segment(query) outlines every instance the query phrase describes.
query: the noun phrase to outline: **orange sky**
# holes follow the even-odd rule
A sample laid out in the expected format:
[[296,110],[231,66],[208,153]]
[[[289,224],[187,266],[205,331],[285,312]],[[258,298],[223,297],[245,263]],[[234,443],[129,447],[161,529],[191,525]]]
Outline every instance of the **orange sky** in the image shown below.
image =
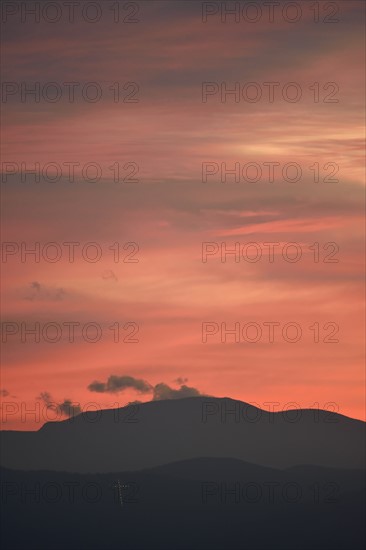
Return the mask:
[[[129,389],[115,393],[94,393],[87,388],[95,380],[106,382],[110,375],[131,376],[154,385],[163,382],[176,389],[179,377],[204,394],[229,397],[259,404],[278,402],[277,410],[294,401],[303,407],[336,405],[340,413],[364,419],[364,215],[363,164],[364,107],[363,2],[339,1],[339,23],[315,23],[308,9],[297,23],[288,23],[278,16],[273,23],[221,22],[219,15],[201,20],[201,2],[140,2],[139,23],[113,24],[107,11],[99,23],[89,24],[77,17],[74,23],[21,23],[15,14],[4,24],[3,81],[17,85],[20,90],[3,98],[2,163],[2,308],[3,322],[2,373],[3,429],[38,429],[47,418],[23,414],[25,410],[44,405],[37,397],[47,391],[58,404],[67,399],[85,406],[89,401],[104,407],[153,396]],[[95,321],[103,330],[99,343],[85,343],[78,327],[73,343],[64,329],[60,342],[22,340],[21,325],[74,322],[84,325]],[[256,103],[213,95],[202,103],[202,82],[226,83],[227,89],[253,81],[263,90],[263,98]],[[258,342],[222,340],[220,332],[202,343],[202,322],[232,327],[256,322],[264,331]],[[60,102],[34,101],[31,96],[22,102],[21,84],[56,82],[64,88]],[[98,103],[87,103],[79,93],[72,104],[66,98],[64,82],[97,82],[104,94]],[[63,253],[59,262],[21,256],[21,243],[29,247],[54,242]],[[21,181],[21,163],[30,169],[36,161],[42,168],[50,162],[49,180],[57,165],[63,170],[59,181],[35,181],[31,174]],[[138,103],[114,102],[111,87],[115,83],[138,82]],[[110,325],[138,323],[138,343],[114,342]],[[240,249],[239,257],[212,255],[202,262],[202,242]],[[284,100],[281,91],[288,82],[296,82],[303,92],[297,104]],[[303,334],[297,343],[284,340],[281,330],[286,323],[298,323]],[[81,168],[88,163],[99,163],[101,174],[99,182],[83,181]],[[137,182],[114,182],[111,167],[118,162],[123,177],[138,165]],[[242,179],[242,168],[250,162],[260,166],[263,177],[255,183]],[[87,242],[96,242],[103,256],[93,264],[80,253]],[[284,181],[281,169],[290,162],[301,168],[301,179],[295,182]],[[263,252],[258,262],[248,261],[241,252],[244,245],[255,242]],[[291,241],[299,245],[303,257],[294,264],[281,253]],[[240,182],[232,176],[221,182],[221,163],[229,170],[240,164]],[[270,344],[263,323],[279,322],[279,332]],[[202,182],[202,163],[219,167],[219,171]],[[273,103],[266,96],[265,82],[279,82]],[[136,263],[122,262],[136,245],[123,250],[125,243],[137,243]],[[273,182],[266,180],[268,163],[280,163]],[[68,181],[66,167],[69,162],[76,162],[75,181]],[[338,326],[337,342],[325,342],[331,330],[329,322]],[[66,242],[76,242],[74,263],[69,261]],[[272,262],[263,243],[277,243]],[[116,263],[111,245],[120,243],[121,259]],[[314,342],[313,323],[320,323],[320,342]],[[323,102],[337,84],[336,102]],[[314,102],[313,84],[319,82],[320,102]],[[337,166],[336,182],[323,181]],[[10,323],[18,323],[18,334],[8,334]],[[314,243],[319,243],[319,262],[314,261]],[[314,181],[314,163],[319,165],[319,182]],[[338,263],[324,261],[332,251]]]

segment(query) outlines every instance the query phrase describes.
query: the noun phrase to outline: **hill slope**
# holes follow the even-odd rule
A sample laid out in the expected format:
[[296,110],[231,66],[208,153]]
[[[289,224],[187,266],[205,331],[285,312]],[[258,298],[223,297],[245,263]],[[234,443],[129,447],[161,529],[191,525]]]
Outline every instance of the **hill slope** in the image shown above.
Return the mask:
[[[120,409],[99,411],[99,415],[86,413],[62,422],[47,423],[37,433],[2,431],[1,465],[16,469],[85,472],[108,472],[145,469],[173,462],[203,457],[228,457],[268,467],[283,468],[305,464],[341,468],[363,468],[365,463],[364,422],[324,411],[302,410],[286,414],[266,412],[244,403],[227,399],[200,397],[152,402]],[[229,413],[236,410],[236,415]]]

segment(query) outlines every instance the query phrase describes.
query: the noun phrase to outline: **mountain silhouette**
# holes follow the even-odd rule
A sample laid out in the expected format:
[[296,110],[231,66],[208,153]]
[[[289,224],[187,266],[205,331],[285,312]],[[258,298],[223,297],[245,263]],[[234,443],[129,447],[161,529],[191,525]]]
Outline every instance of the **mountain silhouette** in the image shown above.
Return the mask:
[[1,466],[22,470],[47,470],[86,473],[100,473],[141,470],[175,462],[207,457],[212,458],[231,458],[271,468],[286,468],[304,465],[351,469],[363,468],[365,463],[364,430],[365,424],[361,421],[326,411],[308,409],[283,412],[270,413],[243,402],[225,398],[199,397],[149,402],[113,410],[104,410],[97,412],[87,412],[61,422],[48,422],[37,432],[2,431],[2,437]]

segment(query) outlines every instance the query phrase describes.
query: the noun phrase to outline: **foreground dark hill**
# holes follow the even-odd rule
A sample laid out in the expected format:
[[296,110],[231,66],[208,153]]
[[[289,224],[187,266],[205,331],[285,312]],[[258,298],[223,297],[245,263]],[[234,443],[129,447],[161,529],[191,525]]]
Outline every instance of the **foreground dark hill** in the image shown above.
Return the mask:
[[194,397],[192,398],[151,402],[119,409],[99,411],[99,413],[84,413],[74,418],[61,422],[46,423],[38,432],[2,432],[1,466],[18,469],[65,471],[85,473],[136,470],[173,462],[201,457],[229,457],[269,467],[282,468],[306,464],[329,467],[350,468],[363,468],[365,461],[364,426],[363,422],[325,411],[309,410],[294,411],[286,413],[269,413],[244,403],[227,399]]
[[[283,470],[263,467],[231,459],[199,458],[140,471],[103,474],[76,474],[64,472],[38,471],[29,472],[1,469],[3,516],[1,540],[4,549],[54,550],[84,548],[99,550],[142,550],[146,548],[160,550],[242,549],[257,550],[361,550],[365,546],[364,471],[301,466]],[[114,486],[119,479],[121,484],[122,507]]]

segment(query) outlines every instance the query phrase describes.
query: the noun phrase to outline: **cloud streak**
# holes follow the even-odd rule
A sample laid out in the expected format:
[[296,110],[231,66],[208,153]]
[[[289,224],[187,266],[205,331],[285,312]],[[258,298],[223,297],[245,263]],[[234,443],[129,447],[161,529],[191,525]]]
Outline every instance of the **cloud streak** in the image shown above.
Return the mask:
[[61,402],[55,402],[49,392],[41,392],[37,399],[43,402],[47,408],[62,416],[72,417],[77,415],[81,413],[81,409],[80,404],[75,403],[70,399],[65,399]]
[[164,383],[159,383],[154,386],[146,381],[141,379],[137,379],[131,376],[123,376],[111,375],[105,383],[98,381],[91,382],[88,387],[89,391],[99,393],[107,393],[114,394],[125,390],[132,389],[141,394],[145,394],[152,393],[152,401],[175,399],[198,396],[201,395],[200,391],[195,388],[187,386],[185,383],[189,379],[179,377],[175,382],[180,386],[178,389],[170,387],[170,386]]

